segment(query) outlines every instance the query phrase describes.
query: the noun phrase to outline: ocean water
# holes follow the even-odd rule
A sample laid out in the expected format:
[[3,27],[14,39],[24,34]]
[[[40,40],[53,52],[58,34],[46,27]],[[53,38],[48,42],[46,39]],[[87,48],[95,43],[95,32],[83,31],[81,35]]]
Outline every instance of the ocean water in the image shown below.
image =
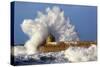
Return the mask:
[[[25,50],[24,53],[23,52],[22,54],[23,50],[19,52],[19,49],[18,51],[16,50],[13,56],[13,53],[12,56],[13,59],[12,60],[14,59],[14,65],[30,65],[43,64],[47,64],[62,63],[66,63],[73,62],[71,63],[76,62],[83,62],[92,61],[96,61],[97,59],[97,46],[94,44],[92,44],[89,48],[75,47],[70,47],[67,49],[63,51],[55,52],[48,52],[46,53],[42,52],[38,52],[38,51],[35,53],[30,55],[25,53]],[[15,47],[18,48],[23,46],[18,46],[20,47]],[[21,47],[20,50],[22,49]]]
[[53,52],[45,53],[41,53],[39,52],[33,55],[24,55],[14,56],[14,65],[30,65],[43,64],[49,64],[60,63],[64,63],[69,62],[68,59],[64,58],[64,51],[60,51],[62,52]]

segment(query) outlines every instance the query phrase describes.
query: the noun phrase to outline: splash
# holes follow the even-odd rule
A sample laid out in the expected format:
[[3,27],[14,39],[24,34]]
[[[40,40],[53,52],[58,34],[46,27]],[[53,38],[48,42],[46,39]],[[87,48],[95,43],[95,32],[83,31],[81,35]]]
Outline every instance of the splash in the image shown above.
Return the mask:
[[37,17],[37,19],[36,17],[34,21],[36,21],[38,23],[44,23],[42,24],[47,25],[49,33],[50,33],[55,37],[56,41],[74,41],[72,40],[77,41],[79,41],[79,38],[76,31],[75,30],[75,26],[70,23],[70,18],[69,17],[65,17],[64,15],[64,11],[62,11],[59,7],[55,6],[51,9],[49,7],[47,8],[46,9],[44,13],[39,11]]
[[26,50],[24,46],[15,46],[11,48],[11,55],[16,56],[21,56],[19,55],[23,56],[21,55],[26,55]]
[[74,47],[69,47],[66,51],[65,49],[65,54],[64,52],[65,55],[65,59],[66,57],[69,61],[74,62],[79,62],[92,61],[97,60],[97,49],[96,45],[93,44],[93,45],[88,48]]
[[88,61],[92,61],[97,60],[97,46],[93,44],[89,48],[75,47],[70,47],[64,51],[56,52],[50,52],[46,53],[38,52],[37,50],[38,46],[44,42],[48,36],[50,34],[51,34],[55,37],[55,41],[57,42],[62,41],[79,41],[79,38],[76,31],[75,30],[75,26],[70,23],[70,19],[69,17],[65,17],[64,15],[64,11],[62,11],[59,7],[55,6],[51,8],[48,7],[44,12],[37,11],[37,15],[35,19],[24,19],[24,20],[21,25],[22,30],[28,37],[29,35],[29,40],[23,45],[25,46],[16,46],[12,47],[12,55],[14,55],[16,57],[22,56],[25,58],[20,60],[28,60],[29,57],[30,59],[30,57],[37,60],[41,61],[40,58],[44,56],[49,57],[53,57],[56,59],[50,63],[69,62],[75,62]]
[[41,23],[37,23],[30,19],[26,20],[24,20],[24,21],[21,25],[23,32],[25,32],[25,34],[26,34],[31,38],[25,43],[24,47],[25,46],[27,54],[33,54],[37,52],[37,49],[38,45],[42,44],[44,40],[45,40],[48,35],[48,31],[47,26]]
[[27,53],[30,54],[32,54],[36,52],[37,50],[38,45],[39,45],[45,40],[49,33],[51,33],[55,38],[57,43],[57,41],[72,41],[74,40],[75,41],[79,41],[79,37],[77,36],[77,32],[75,32],[75,26],[70,23],[70,20],[68,16],[67,19],[64,17],[64,11],[62,11],[59,7],[55,6],[51,9],[49,7],[47,8],[46,9],[44,13],[39,11],[37,12],[37,16],[34,20],[30,19],[25,19],[21,25],[21,27],[24,33],[28,35],[30,39],[25,43],[25,48],[27,49]]

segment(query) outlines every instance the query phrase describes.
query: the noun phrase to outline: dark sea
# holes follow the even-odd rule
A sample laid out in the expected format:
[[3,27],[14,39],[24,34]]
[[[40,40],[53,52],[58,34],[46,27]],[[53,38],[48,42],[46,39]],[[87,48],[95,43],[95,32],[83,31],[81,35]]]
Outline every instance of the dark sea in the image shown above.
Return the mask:
[[16,65],[18,66],[19,65],[33,65],[44,64],[48,64],[61,63],[65,63],[69,62],[68,59],[64,58],[64,56],[62,52],[55,52],[57,53],[53,52],[55,53],[43,53],[29,56],[22,55],[16,56],[11,56],[14,58],[11,60],[15,60],[13,61],[13,65],[17,66]]

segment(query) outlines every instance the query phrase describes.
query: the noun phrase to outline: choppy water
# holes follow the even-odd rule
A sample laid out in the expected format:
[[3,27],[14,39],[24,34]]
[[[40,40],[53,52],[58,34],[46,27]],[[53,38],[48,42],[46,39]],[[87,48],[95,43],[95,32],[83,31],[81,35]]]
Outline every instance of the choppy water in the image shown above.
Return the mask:
[[14,65],[29,65],[34,64],[32,65],[39,64],[47,64],[60,63],[64,63],[69,62],[68,59],[64,58],[64,54],[63,51],[61,52],[55,52],[43,53],[39,53],[32,55],[28,55],[30,56],[23,55],[15,56],[14,59]]
[[75,62],[81,62],[92,61],[96,61],[97,59],[97,46],[92,44],[89,48],[74,47],[71,47],[65,50],[66,51],[54,52],[50,52],[46,53],[42,52],[37,52],[34,54],[30,55],[23,52],[23,54],[21,51],[21,54],[18,50],[16,53],[16,50],[13,56],[14,58],[13,57],[14,61],[14,65],[28,65],[43,64],[49,64],[60,63]]

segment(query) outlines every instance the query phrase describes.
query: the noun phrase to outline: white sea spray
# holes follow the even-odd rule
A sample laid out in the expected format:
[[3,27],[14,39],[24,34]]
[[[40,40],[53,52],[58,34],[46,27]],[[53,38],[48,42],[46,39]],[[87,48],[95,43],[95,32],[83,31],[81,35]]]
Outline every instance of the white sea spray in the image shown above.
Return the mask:
[[79,41],[79,37],[77,36],[77,32],[75,32],[75,26],[70,23],[70,21],[69,17],[64,18],[66,17],[64,15],[64,11],[62,11],[59,7],[55,6],[51,9],[49,8],[50,7],[46,8],[45,12],[42,12],[38,11],[37,14],[36,18],[34,20],[30,19],[25,19],[21,25],[21,27],[24,33],[28,35],[30,39],[25,43],[25,47],[27,51],[27,54],[33,54],[37,51],[37,47],[44,41],[42,40],[45,40],[49,33],[53,35],[55,38],[57,43],[57,41],[71,41],[73,40],[78,41]]
[[68,58],[69,61],[74,62],[88,61],[92,61],[97,60],[97,46],[95,45],[90,46],[89,48],[75,47],[69,47],[67,50],[66,48],[64,55],[65,53],[65,58]]
[[[60,62],[61,58],[64,59],[64,58],[67,59],[72,62],[87,61],[92,60],[96,60],[97,58],[97,47],[94,45],[93,45],[88,48],[74,47],[70,47],[64,51],[62,52],[58,52],[42,53],[38,53],[37,51],[37,47],[41,44],[42,44],[45,39],[46,39],[50,32],[55,38],[56,40],[56,42],[61,41],[79,41],[79,38],[75,29],[75,26],[70,23],[70,19],[69,17],[65,17],[64,15],[64,11],[62,11],[59,7],[55,6],[52,8],[46,8],[45,12],[41,12],[39,11],[38,10],[37,15],[35,19],[24,19],[24,20],[21,25],[22,30],[28,37],[29,35],[29,40],[26,41],[24,45],[25,46],[20,46],[16,47],[18,46],[12,47],[15,49],[14,54],[16,56],[23,54],[27,55],[25,57],[26,59],[30,56],[35,59],[35,58],[40,59],[40,57],[45,56],[49,57],[50,56],[52,55],[53,57],[57,57],[55,61],[56,62]],[[57,59],[59,56],[59,60]]]

